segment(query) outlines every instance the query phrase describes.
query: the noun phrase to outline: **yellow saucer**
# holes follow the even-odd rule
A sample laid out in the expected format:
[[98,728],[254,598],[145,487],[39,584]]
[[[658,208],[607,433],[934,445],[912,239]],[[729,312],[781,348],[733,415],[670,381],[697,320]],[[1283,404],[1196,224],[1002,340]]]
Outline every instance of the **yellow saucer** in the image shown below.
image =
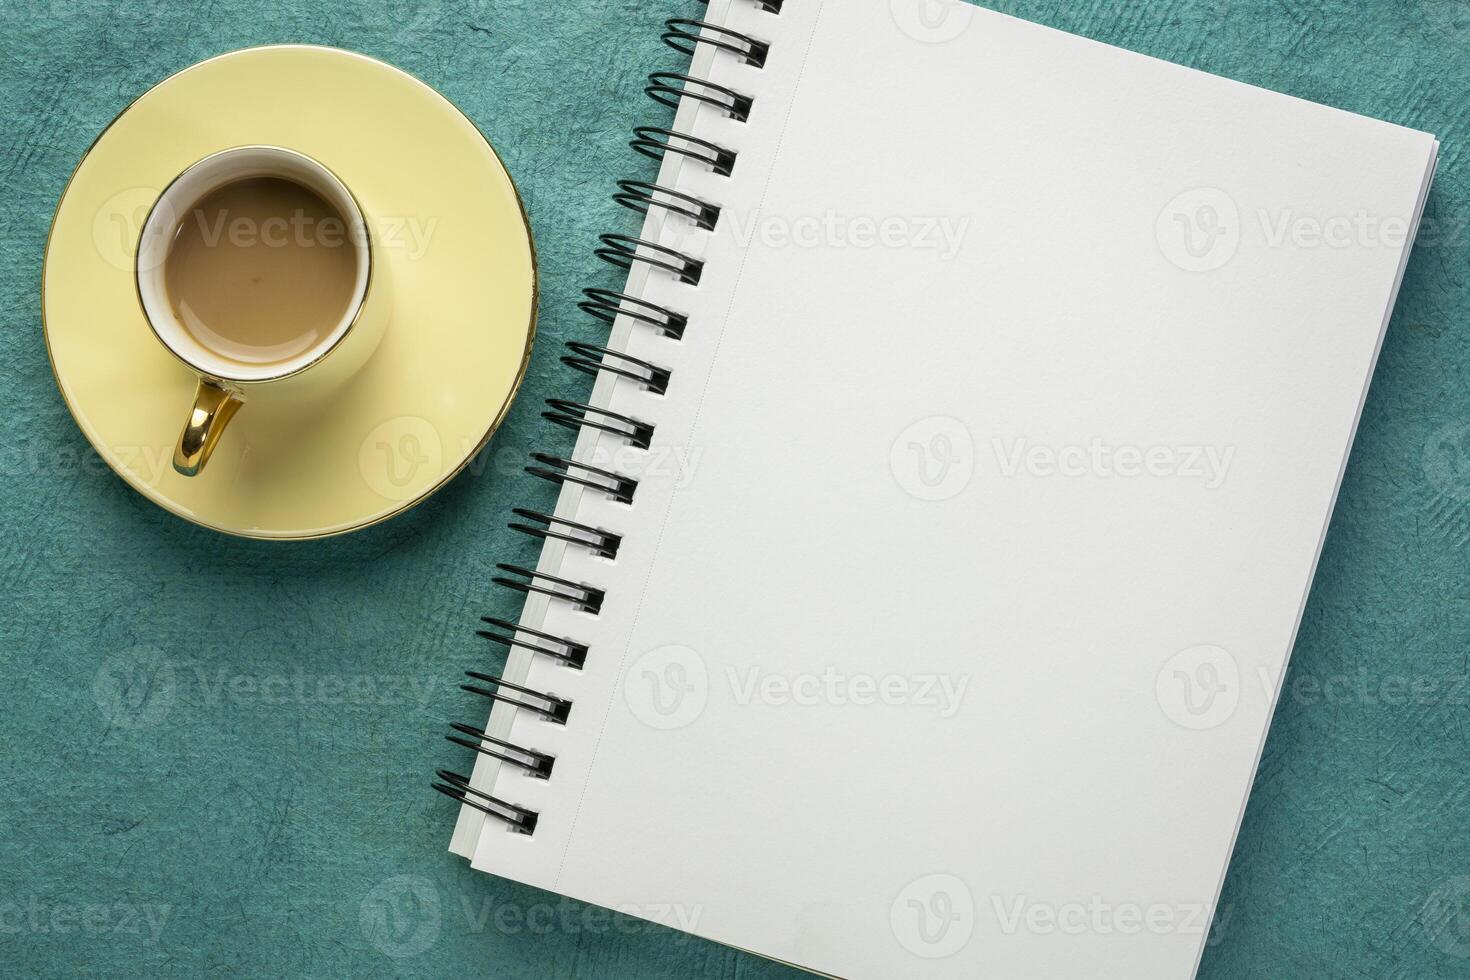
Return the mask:
[[[336,49],[296,45],[247,49],[211,59],[164,80],[125,110],[85,154],[62,197],[48,242],[43,278],[43,323],[54,373],[72,415],[100,455],[136,490],[176,515],[223,532],[257,538],[314,538],[362,528],[407,509],[441,487],[473,457],[501,421],[524,374],[534,335],[537,272],[529,229],[514,184],[486,139],[452,104],[416,78],[375,60]],[[275,144],[302,151],[338,174],[360,201],[375,236],[375,260],[386,262],[393,306],[383,343],[363,370],[321,402],[287,408],[247,403],[231,423],[203,474],[189,479],[172,471],[172,453],[193,399],[195,376],[160,345],[145,321],[134,284],[133,260],[142,222],[162,190],[184,168],[212,152],[243,144]]]

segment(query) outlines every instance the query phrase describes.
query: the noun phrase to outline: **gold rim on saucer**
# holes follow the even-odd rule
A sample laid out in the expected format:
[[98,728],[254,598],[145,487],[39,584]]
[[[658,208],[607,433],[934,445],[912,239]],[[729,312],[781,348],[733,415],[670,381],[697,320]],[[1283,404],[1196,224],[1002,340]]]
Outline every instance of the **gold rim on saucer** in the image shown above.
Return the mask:
[[[538,286],[534,248],[523,204],[507,171],[488,141],[456,107],[415,77],[369,57],[333,48],[287,45],[240,50],[193,65],[155,85],[114,119],[83,156],[64,191],[48,239],[42,277],[42,322],[53,373],[70,413],[100,456],[133,488],[177,516],[225,533],[262,539],[308,539],[340,534],[379,523],[416,505],[452,479],[482,449],[504,417],[527,369],[534,334]],[[379,350],[359,373],[327,398],[295,405],[247,404],[225,433],[206,472],[192,479],[173,472],[171,460],[181,420],[193,396],[195,375],[155,340],[137,297],[132,263],[142,222],[165,186],[185,168],[215,151],[245,144],[281,145],[307,154],[338,173],[367,213],[392,281],[390,322]]]

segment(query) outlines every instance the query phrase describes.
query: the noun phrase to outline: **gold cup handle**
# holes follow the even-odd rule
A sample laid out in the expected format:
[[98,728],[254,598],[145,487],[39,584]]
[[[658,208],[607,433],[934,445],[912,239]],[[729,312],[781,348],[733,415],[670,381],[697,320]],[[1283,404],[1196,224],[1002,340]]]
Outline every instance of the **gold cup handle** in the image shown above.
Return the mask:
[[226,426],[243,403],[236,395],[209,381],[201,380],[198,385],[191,413],[178,442],[173,459],[174,470],[183,475],[191,477],[199,474],[207,463]]

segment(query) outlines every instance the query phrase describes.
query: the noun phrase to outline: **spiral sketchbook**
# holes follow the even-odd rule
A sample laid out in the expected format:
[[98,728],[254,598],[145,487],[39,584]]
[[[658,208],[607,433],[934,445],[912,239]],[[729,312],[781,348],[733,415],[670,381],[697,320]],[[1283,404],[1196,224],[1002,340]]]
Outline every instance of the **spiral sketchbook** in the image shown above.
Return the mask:
[[614,190],[645,222],[588,245],[628,274],[623,287],[586,291],[589,337],[562,358],[597,380],[547,405],[546,418],[577,431],[574,450],[535,454],[530,474],[562,485],[553,513],[518,510],[517,528],[545,541],[535,568],[504,564],[496,582],[526,595],[519,621],[486,619],[481,665],[470,664],[463,720],[436,788],[462,803],[451,847],[479,869],[838,977],[1189,978],[1197,968],[1373,370],[1438,156],[1434,137],[1145,57],[948,0],[710,0],[701,20],[671,20],[664,40],[683,55],[647,83],[655,105],[632,148],[663,162]]

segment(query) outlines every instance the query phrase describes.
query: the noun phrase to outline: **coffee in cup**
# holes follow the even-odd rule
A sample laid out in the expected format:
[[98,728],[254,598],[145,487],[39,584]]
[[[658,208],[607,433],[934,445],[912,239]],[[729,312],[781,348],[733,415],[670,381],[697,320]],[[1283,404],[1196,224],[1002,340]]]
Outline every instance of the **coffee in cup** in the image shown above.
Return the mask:
[[248,146],[219,151],[187,168],[161,195],[144,225],[137,256],[138,292],[150,326],[166,348],[200,377],[195,400],[174,458],[175,470],[189,477],[200,472],[230,419],[244,403],[259,398],[299,397],[343,380],[364,363],[382,337],[383,283],[372,262],[372,244],[361,208],[338,176],[310,157],[282,147]]

